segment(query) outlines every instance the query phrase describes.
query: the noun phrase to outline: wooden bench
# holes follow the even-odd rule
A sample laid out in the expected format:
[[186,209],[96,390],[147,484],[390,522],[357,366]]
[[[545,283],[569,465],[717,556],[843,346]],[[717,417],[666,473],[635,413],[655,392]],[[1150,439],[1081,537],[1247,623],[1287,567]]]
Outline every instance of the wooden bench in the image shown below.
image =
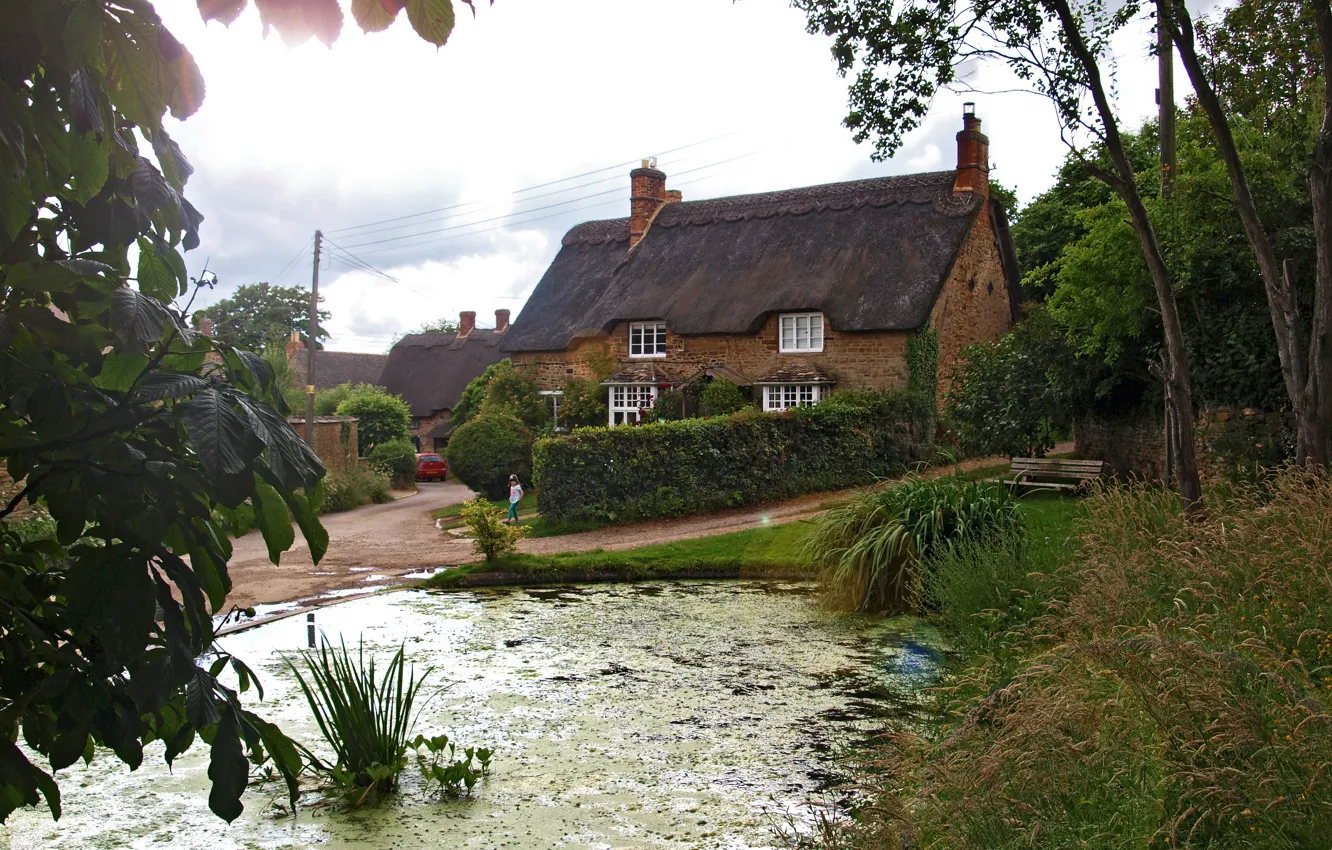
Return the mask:
[[1105,462],[1097,460],[1073,460],[1065,459],[1012,457],[1009,474],[992,480],[1003,482],[1014,489],[1029,488],[1076,491],[1085,488],[1089,483],[1105,474]]

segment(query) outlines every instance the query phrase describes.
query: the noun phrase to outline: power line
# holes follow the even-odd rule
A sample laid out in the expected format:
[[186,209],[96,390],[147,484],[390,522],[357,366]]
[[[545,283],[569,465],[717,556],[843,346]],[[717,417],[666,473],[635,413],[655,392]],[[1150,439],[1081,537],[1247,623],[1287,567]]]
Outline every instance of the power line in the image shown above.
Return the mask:
[[[353,244],[350,248],[366,247],[434,235],[451,231],[502,220],[560,207],[579,202],[613,194],[617,195],[621,194],[621,188],[616,188],[538,207],[513,212],[485,219],[429,230]],[[680,172],[676,176],[693,173],[753,156],[758,152],[751,152]],[[574,209],[586,209],[591,207],[580,207]]]
[[310,245],[313,237],[309,237],[302,246],[273,279],[276,284],[291,266],[303,255],[305,251]]
[[385,279],[397,283],[396,279],[353,254],[347,249],[325,237],[325,241],[331,248],[330,254],[336,250],[338,258],[352,266],[379,276]]
[[[328,233],[343,233],[354,230],[361,230],[378,225],[408,220],[475,205],[481,202],[467,202],[421,212],[332,230]],[[566,182],[634,164],[636,159],[612,165],[513,191],[509,195],[517,195]],[[668,150],[660,152],[655,156],[663,156],[736,135],[736,132],[730,132]]]

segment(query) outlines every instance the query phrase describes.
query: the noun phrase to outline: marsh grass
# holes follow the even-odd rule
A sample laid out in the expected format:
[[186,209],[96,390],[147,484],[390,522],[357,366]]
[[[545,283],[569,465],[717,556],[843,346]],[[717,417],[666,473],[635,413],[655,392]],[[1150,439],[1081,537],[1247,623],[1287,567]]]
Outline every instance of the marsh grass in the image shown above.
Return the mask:
[[841,609],[868,611],[922,607],[921,587],[930,555],[960,544],[1018,532],[1021,518],[1016,502],[1003,486],[951,476],[928,479],[914,475],[866,490],[819,517],[805,540],[803,552],[819,569],[831,604]]
[[950,684],[937,697],[949,720],[936,737],[897,736],[891,745],[865,754],[864,774],[875,788],[871,802],[824,844],[838,847],[1027,848],[1332,848],[1332,525],[1332,482],[1288,471],[1261,487],[1211,499],[1212,516],[1205,524],[1185,525],[1173,494],[1157,487],[1100,487],[1087,499],[1068,550],[1056,539],[1047,548],[1002,537],[936,557],[932,591],[958,654]]

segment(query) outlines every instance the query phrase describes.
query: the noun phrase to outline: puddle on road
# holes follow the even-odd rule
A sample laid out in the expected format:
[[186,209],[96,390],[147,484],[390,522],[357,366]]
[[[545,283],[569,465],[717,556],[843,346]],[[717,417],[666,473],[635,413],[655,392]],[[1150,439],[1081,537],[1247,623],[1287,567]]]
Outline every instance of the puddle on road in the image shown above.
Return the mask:
[[[442,846],[489,848],[764,848],[775,844],[774,823],[808,817],[807,804],[839,781],[835,752],[888,726],[917,722],[920,690],[938,677],[937,654],[908,621],[871,624],[821,612],[810,584],[726,581],[476,591],[463,593],[396,592],[322,608],[316,618],[322,632],[385,658],[402,642],[418,670],[434,667],[418,731],[496,750],[490,777],[468,798],[446,802],[427,795],[416,773],[408,771],[396,801],[352,812],[303,809],[296,818],[279,816],[269,805],[284,794],[276,787],[247,791],[243,816],[229,827],[207,812],[207,750],[198,742],[167,772],[159,744],[148,748],[143,766],[133,773],[107,755],[59,773],[66,796],[64,817],[54,824],[43,810],[17,811],[0,831],[0,847],[99,848],[422,848]],[[251,707],[318,752],[324,748],[282,658],[306,645],[305,618],[291,618],[220,639],[262,675],[267,699]]]

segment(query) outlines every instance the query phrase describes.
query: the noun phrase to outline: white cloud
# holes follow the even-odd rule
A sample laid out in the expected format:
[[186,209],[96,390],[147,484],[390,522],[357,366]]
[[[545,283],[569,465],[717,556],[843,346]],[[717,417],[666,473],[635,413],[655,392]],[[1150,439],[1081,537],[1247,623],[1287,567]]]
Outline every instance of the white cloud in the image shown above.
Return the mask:
[[[215,301],[237,284],[261,280],[309,286],[310,260],[298,253],[316,229],[401,281],[395,285],[336,261],[321,274],[335,350],[382,350],[395,333],[472,308],[485,325],[497,307],[517,311],[558,248],[560,235],[577,221],[627,214],[627,165],[514,197],[513,191],[708,139],[714,140],[660,157],[662,166],[689,198],[770,190],[859,177],[952,167],[962,100],[975,99],[991,140],[996,177],[1028,200],[1049,186],[1064,153],[1049,105],[1033,95],[940,96],[924,126],[908,139],[895,161],[876,165],[840,123],[846,108],[846,81],[837,77],[825,38],[804,33],[804,17],[784,0],[671,0],[667,2],[503,0],[479,6],[476,20],[464,9],[450,43],[438,51],[415,36],[403,18],[385,33],[362,35],[349,16],[342,36],[331,50],[315,42],[289,49],[275,34],[264,40],[253,8],[229,28],[201,23],[193,3],[158,3],[165,22],[199,60],[209,89],[201,112],[172,131],[197,169],[187,193],[206,216],[201,247],[187,258],[195,274],[207,260],[224,285],[205,297]],[[1153,112],[1154,65],[1144,30],[1122,37],[1115,80],[1124,119],[1131,127]],[[459,228],[464,224],[602,192],[609,194],[511,219]],[[372,228],[344,228],[462,203],[474,206]],[[1000,86],[1003,74],[987,67],[979,76]]]

